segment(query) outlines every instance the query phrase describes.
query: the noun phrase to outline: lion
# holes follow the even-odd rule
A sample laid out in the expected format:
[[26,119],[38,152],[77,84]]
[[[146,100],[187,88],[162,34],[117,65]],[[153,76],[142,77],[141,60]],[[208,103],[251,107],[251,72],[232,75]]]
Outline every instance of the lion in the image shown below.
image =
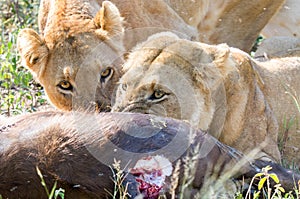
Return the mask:
[[[265,62],[259,62],[253,59],[246,53],[238,49],[229,47],[225,44],[212,45],[181,39],[171,33],[161,33],[151,37],[145,42],[135,48],[124,65],[124,74],[120,80],[116,95],[115,103],[111,111],[136,112],[171,117],[188,121],[193,125],[212,134],[222,142],[247,154],[255,148],[260,148],[261,152],[256,154],[255,158],[261,159],[268,158],[274,161],[279,161],[281,157],[277,143],[278,139],[278,125],[282,128],[285,118],[299,115],[293,100],[286,92],[287,87],[295,89],[299,94],[300,59],[296,57],[276,59]],[[298,145],[300,138],[294,130],[288,135],[293,137],[286,140],[285,154],[290,160],[294,159],[299,163],[299,157]]]
[[61,110],[84,109],[84,110],[96,108],[105,111],[109,110],[111,103],[111,97],[116,83],[121,75],[120,71],[123,60],[122,54],[124,51],[122,40],[123,30],[122,20],[119,11],[115,5],[107,1],[103,2],[102,6],[78,0],[78,2],[46,1],[41,1],[39,19],[40,35],[32,29],[25,28],[19,33],[17,46],[20,53],[23,64],[29,69],[38,81],[43,86],[49,100],[54,106]]
[[[115,174],[120,174],[120,182],[128,192],[128,198],[134,198],[138,195],[143,194],[144,198],[152,198],[156,195],[168,192],[176,180],[170,173],[175,172],[178,178],[183,179],[183,174],[186,170],[185,162],[190,151],[193,151],[193,161],[195,171],[193,181],[186,190],[185,198],[190,198],[201,189],[208,199],[210,194],[217,195],[224,187],[221,176],[231,170],[230,176],[235,180],[242,179],[251,180],[254,175],[267,165],[272,165],[272,172],[276,173],[282,186],[287,190],[292,190],[294,186],[293,180],[300,180],[300,175],[293,176],[293,172],[288,171],[278,165],[261,161],[242,161],[244,156],[234,149],[219,142],[209,134],[193,128],[185,122],[169,118],[162,118],[157,116],[133,113],[104,113],[96,114],[80,112],[69,112],[47,111],[13,117],[0,121],[0,193],[3,198],[40,198],[48,197],[39,177],[36,168],[42,173],[45,184],[49,187],[56,183],[57,189],[61,188],[65,190],[65,196],[69,198],[111,198],[118,185],[114,184],[116,178]],[[210,143],[211,149],[205,153],[198,150],[206,143]],[[117,170],[117,167],[111,167],[115,160],[120,161],[121,170]],[[186,135],[190,133],[195,135],[193,141]],[[183,194],[182,189],[176,189],[176,194]],[[182,160],[184,157],[185,161],[178,162],[177,159]],[[218,179],[209,181],[210,177]],[[175,156],[174,149],[179,153]],[[180,186],[183,180],[178,180]],[[139,136],[144,132],[144,137]],[[211,193],[212,188],[216,191]],[[154,136],[147,137],[146,134]],[[148,183],[152,180],[153,184]]]
[[217,1],[203,0],[154,0],[150,1],[136,0],[129,1],[117,0],[111,0],[119,9],[126,22],[125,29],[124,43],[126,50],[130,50],[137,44],[146,40],[149,35],[165,31],[171,31],[183,38],[193,40],[199,41],[211,44],[227,43],[231,46],[239,48],[249,53],[258,36],[261,31],[269,21],[278,11],[286,0],[279,0],[275,1],[269,0],[257,0],[251,1],[243,0],[235,1],[221,0]]
[[294,38],[296,38],[300,36],[300,30],[299,26],[300,22],[300,15],[299,11],[300,9],[300,5],[298,0],[286,0],[278,12],[274,15],[263,29],[261,33],[264,37],[269,38],[276,36],[296,37]]
[[251,2],[246,0],[240,1],[221,1],[216,4],[207,0],[183,1],[179,0],[165,1],[158,0],[150,1],[136,0],[132,1],[114,0],[112,2],[99,0],[71,0],[42,0],[40,4],[38,21],[40,34],[31,29],[24,29],[19,33],[18,42],[18,48],[23,64],[29,69],[44,88],[50,102],[57,108],[62,110],[83,109],[96,108],[102,111],[110,111],[111,95],[114,95],[114,87],[120,76],[120,68],[123,61],[123,56],[135,45],[155,33],[170,30],[183,38],[215,44],[225,42],[236,47],[249,51],[260,31],[281,6],[284,0],[275,1],[269,0],[258,0]]

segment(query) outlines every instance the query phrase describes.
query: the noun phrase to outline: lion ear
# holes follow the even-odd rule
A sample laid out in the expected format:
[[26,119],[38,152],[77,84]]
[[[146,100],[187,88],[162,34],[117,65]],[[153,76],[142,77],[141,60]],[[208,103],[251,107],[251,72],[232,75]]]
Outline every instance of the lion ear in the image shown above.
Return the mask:
[[230,51],[230,47],[226,44],[224,43],[222,44],[216,45],[215,48],[216,46],[215,50],[214,55],[217,61],[219,59],[223,61],[223,60],[227,58]]
[[118,9],[114,4],[108,1],[103,1],[102,6],[103,7],[99,10],[94,19],[95,25],[101,29],[103,31],[107,32],[107,34],[111,36],[114,35],[118,34],[123,33],[124,30],[123,25],[123,18],[122,18]]
[[20,53],[22,62],[28,69],[30,69],[33,74],[34,75],[38,77],[44,70],[45,64],[43,64],[45,60],[48,56],[48,49],[44,41],[33,29],[26,28],[22,30],[19,32],[17,42],[17,47]]
[[226,44],[218,44],[220,45],[213,46],[212,49],[214,57],[213,63],[218,67],[222,75],[225,76],[231,71],[232,71],[234,67],[231,66],[235,65],[234,61],[230,58],[230,47]]

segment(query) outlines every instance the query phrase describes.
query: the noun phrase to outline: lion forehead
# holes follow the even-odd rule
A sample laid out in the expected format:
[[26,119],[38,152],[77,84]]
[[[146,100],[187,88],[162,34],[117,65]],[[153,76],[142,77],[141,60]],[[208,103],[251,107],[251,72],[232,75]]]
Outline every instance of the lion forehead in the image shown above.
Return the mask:
[[[187,68],[192,66],[190,65],[196,66],[200,64],[204,64],[213,62],[214,57],[211,55],[213,54],[211,46],[197,42],[194,42],[182,39],[176,38],[178,39],[171,38],[174,40],[166,40],[158,39],[154,37],[155,41],[148,41],[141,45],[130,54],[129,58],[125,64],[123,68],[124,72],[128,71],[130,68],[143,67],[145,70],[150,67],[154,64],[160,63],[163,68],[163,64],[170,65],[176,65],[182,68]],[[164,45],[160,44],[164,42]]]
[[181,76],[186,75],[194,75],[195,70],[199,70],[202,66],[213,62],[213,53],[211,49],[206,45],[202,45],[201,43],[186,41],[188,40],[177,40],[167,45],[160,49],[153,49],[153,43],[150,47],[146,44],[133,52],[129,58],[124,65],[124,70],[125,74],[123,80],[128,78],[132,79],[137,80],[136,77],[140,77],[147,76],[155,75],[163,79],[166,74],[169,77],[176,78],[176,75],[181,74]]

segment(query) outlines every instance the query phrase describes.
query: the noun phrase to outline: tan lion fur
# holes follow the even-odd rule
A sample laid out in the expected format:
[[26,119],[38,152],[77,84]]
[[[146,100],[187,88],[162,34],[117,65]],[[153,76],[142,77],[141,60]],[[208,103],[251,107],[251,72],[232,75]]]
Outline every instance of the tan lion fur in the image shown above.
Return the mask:
[[[149,36],[157,32],[168,31],[172,31],[188,39],[193,39],[212,44],[227,43],[232,46],[248,51],[250,50],[260,32],[263,28],[282,6],[285,0],[279,0],[275,2],[271,0],[256,0],[250,2],[246,0],[236,0],[232,1],[226,0],[219,0],[218,2],[206,0],[154,0],[150,1],[132,0],[111,0],[120,11],[121,15],[125,18],[125,24],[126,30],[124,44],[128,51],[138,43],[145,40]],[[39,15],[39,25],[42,32],[49,20],[49,14],[53,8],[51,1],[47,0],[42,0]],[[81,4],[88,3],[95,12],[104,1],[102,0],[96,0],[84,1],[73,3],[67,0],[62,0],[61,4],[70,4],[69,8],[74,11],[79,10]],[[66,10],[58,9],[54,12],[59,15]]]
[[[259,158],[265,155],[273,160],[280,161],[280,155],[277,143],[278,133],[278,124],[282,128],[284,117],[292,117],[297,115],[297,109],[291,97],[285,93],[285,83],[300,93],[299,86],[300,63],[299,58],[288,58],[273,60],[266,62],[258,62],[242,51],[235,48],[230,48],[226,45],[209,45],[180,39],[170,33],[163,33],[152,37],[135,49],[124,66],[125,73],[120,80],[120,85],[117,91],[116,103],[113,107],[113,111],[127,111],[148,113],[172,117],[190,121],[193,125],[208,131],[222,142],[247,153],[257,147],[262,147],[262,153],[256,157]],[[300,139],[298,135],[287,140],[286,146],[295,149]],[[284,155],[299,162],[299,153],[298,148],[295,153],[288,149]]]
[[211,44],[227,43],[231,46],[239,48],[249,52],[257,37],[263,28],[271,18],[281,7],[285,0],[279,0],[275,1],[269,0],[256,0],[252,1],[242,0],[220,0],[216,1],[204,0],[154,0],[150,1],[132,0],[111,0],[119,9],[126,22],[125,43],[126,49],[130,49],[138,43],[145,41],[147,37],[154,33],[165,31],[172,31],[180,36],[184,36],[187,39],[192,39]]
[[[249,51],[260,31],[281,6],[284,0],[275,1],[269,0],[256,0],[250,2],[246,0],[235,1],[221,0],[217,3],[206,0],[163,0],[144,1],[136,0],[112,0],[113,4],[107,1],[97,0],[41,0],[39,14],[39,24],[40,34],[31,29],[25,29],[20,32],[18,40],[18,47],[23,62],[32,72],[43,86],[51,103],[59,109],[66,110],[81,108],[93,107],[95,102],[100,110],[109,110],[110,103],[115,84],[120,76],[119,69],[124,52],[123,43],[128,50],[154,33],[165,31],[172,31],[181,37],[193,40],[198,40],[213,44],[225,42],[233,46]],[[101,74],[107,70],[113,70],[112,75],[104,78]],[[62,89],[60,85],[66,86],[66,83],[69,89]],[[124,24],[121,15],[125,18],[126,23]],[[125,24],[126,32],[122,32]]]
[[[111,103],[111,96],[116,83],[120,76],[120,65],[122,61],[123,46],[122,41],[123,30],[122,19],[118,10],[111,2],[103,2],[102,7],[95,2],[89,2],[82,0],[70,0],[66,1],[56,0],[54,1],[41,1],[39,16],[40,35],[32,29],[24,29],[19,33],[18,40],[18,48],[23,62],[31,71],[44,88],[51,103],[59,109],[66,110],[70,110],[77,107],[86,109],[94,106],[96,102],[99,109],[108,109]],[[103,73],[111,75],[102,76]],[[111,73],[105,73],[107,69]],[[110,39],[114,36],[114,40]]]
[[265,37],[270,38],[276,36],[296,37],[294,38],[300,37],[300,25],[299,27],[300,21],[300,5],[298,0],[286,0],[279,11],[275,14],[264,28],[262,31],[262,35]]

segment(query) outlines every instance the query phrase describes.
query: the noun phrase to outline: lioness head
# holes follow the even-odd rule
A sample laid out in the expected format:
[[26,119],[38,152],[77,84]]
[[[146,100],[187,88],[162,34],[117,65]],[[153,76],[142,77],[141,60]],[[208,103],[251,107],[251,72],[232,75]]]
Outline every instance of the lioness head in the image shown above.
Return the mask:
[[[220,106],[225,104],[213,100],[213,96],[222,95],[222,93],[225,100],[224,87],[221,80],[226,67],[226,64],[219,68],[218,61],[228,54],[228,47],[224,45],[223,49],[213,53],[213,49],[208,45],[189,41],[181,39],[170,33],[161,33],[151,37],[144,43],[137,47],[129,57],[128,61],[124,64],[124,75],[120,80],[116,96],[116,102],[113,107],[113,111],[124,111],[148,113],[180,119],[187,120],[204,130],[207,130],[213,118],[213,115],[216,109],[216,103]],[[227,112],[223,109],[224,114]]]
[[18,40],[18,49],[20,53],[22,61],[25,65],[42,85],[51,103],[59,109],[66,110],[77,108],[85,109],[89,107],[95,107],[95,103],[100,110],[105,110],[111,105],[111,96],[116,83],[120,76],[120,66],[122,62],[123,45],[122,42],[123,30],[122,19],[118,10],[111,2],[104,1],[100,10],[94,17],[89,4],[81,4],[82,8],[77,7],[77,11],[68,8],[75,5],[66,5],[62,3],[58,5],[54,1],[42,9],[49,10],[48,16],[41,16],[47,19],[41,35],[31,29],[24,29],[19,33]]

